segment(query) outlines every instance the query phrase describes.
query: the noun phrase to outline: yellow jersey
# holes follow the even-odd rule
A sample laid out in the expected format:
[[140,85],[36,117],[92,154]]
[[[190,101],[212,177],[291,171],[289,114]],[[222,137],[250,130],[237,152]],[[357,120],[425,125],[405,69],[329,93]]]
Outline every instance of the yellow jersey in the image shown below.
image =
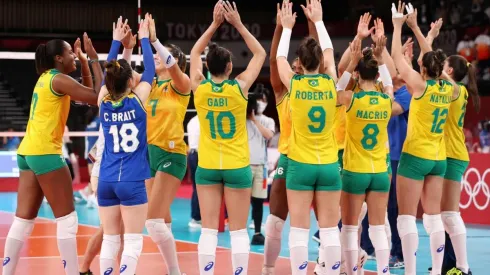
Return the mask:
[[419,98],[412,97],[410,105],[410,114],[408,119],[407,136],[403,147],[402,152],[407,153],[420,158],[431,160],[446,160],[446,151],[444,139],[444,129],[448,115],[449,107],[451,103],[454,88],[450,82],[443,80],[426,80],[426,88],[423,94]]
[[337,93],[333,79],[329,76],[324,74],[318,74],[316,75],[294,75],[291,81],[290,94],[290,103],[292,127],[288,150],[288,158],[298,162],[310,164],[330,164],[338,161],[338,150],[333,131],[333,127],[335,116],[337,97]]
[[70,108],[70,96],[58,93],[52,89],[52,82],[56,75],[61,73],[53,68],[43,73],[39,78],[33,91],[29,118],[26,133],[17,151],[21,155],[44,155],[53,154],[62,155],[62,140]]
[[148,144],[154,145],[168,152],[177,153],[186,155],[186,145],[184,141],[184,127],[183,125],[190,97],[190,94],[186,95],[181,93],[174,88],[170,79],[161,81],[157,80],[153,83],[151,92],[145,105],[148,114],[147,123]]
[[203,168],[210,169],[220,169],[222,170],[244,168],[250,164],[249,154],[248,138],[246,127],[246,113],[248,100],[244,96],[238,83],[236,80],[226,80],[221,83],[215,83],[211,80],[203,80],[194,93],[194,101],[200,124],[199,154],[200,156],[198,165]]
[[289,140],[291,132],[291,123],[290,106],[290,102],[289,93],[286,93],[283,97],[280,102],[276,104],[276,107],[278,114],[280,126],[280,135],[278,145],[278,150],[281,154],[288,155],[288,148]]
[[352,100],[347,111],[346,120],[346,138],[343,162],[344,169],[352,172],[363,173],[379,173],[387,171],[386,154],[386,145],[388,141],[388,134],[387,129],[392,110],[392,102],[389,96],[380,92],[372,91],[362,91],[352,95]]
[[463,130],[464,120],[468,99],[468,92],[466,88],[463,84],[459,84],[459,94],[458,98],[452,101],[449,108],[449,112],[444,132],[447,155],[447,158],[451,158],[465,161],[469,161],[469,155],[465,143],[465,136]]

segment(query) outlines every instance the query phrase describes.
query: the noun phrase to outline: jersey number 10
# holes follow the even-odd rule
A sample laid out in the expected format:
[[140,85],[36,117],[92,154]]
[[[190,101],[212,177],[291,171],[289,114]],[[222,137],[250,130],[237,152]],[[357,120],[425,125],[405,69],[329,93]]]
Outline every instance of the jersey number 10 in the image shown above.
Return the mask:
[[[217,139],[216,131],[222,139],[232,139],[236,131],[236,121],[234,115],[229,111],[221,112],[217,112],[216,111],[217,115],[215,120],[215,111],[208,111],[207,116],[206,114],[206,119],[209,120],[210,126],[210,131],[212,139]],[[223,121],[226,117],[229,121],[229,132],[225,132],[223,126]]]
[[[134,152],[138,148],[139,142],[137,136],[139,131],[134,123],[123,123],[119,131],[117,125],[111,125],[109,132],[113,137],[113,150],[115,153],[119,153],[122,147],[123,152],[130,153]],[[131,132],[128,134],[128,130]]]

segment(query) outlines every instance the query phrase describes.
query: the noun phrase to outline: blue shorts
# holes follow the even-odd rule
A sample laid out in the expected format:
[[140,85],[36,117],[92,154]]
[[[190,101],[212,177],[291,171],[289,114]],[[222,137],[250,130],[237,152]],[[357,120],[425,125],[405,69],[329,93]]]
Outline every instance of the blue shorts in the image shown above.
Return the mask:
[[145,184],[145,181],[127,181],[115,182],[101,181],[99,180],[97,191],[98,204],[103,207],[116,206],[116,205],[131,206],[144,204],[148,202]]

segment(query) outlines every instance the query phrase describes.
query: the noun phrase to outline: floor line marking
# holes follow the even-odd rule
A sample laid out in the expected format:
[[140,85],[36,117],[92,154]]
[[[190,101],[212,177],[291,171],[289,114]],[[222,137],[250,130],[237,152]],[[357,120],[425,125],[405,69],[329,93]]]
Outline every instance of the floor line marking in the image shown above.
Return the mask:
[[[50,239],[53,238],[57,238],[57,236],[49,235],[47,236],[31,236],[27,238],[30,239],[41,239],[46,238]],[[80,237],[84,238],[86,237],[90,237],[94,235],[78,235],[76,236],[77,238]],[[8,238],[9,237],[0,237],[0,240],[4,240]]]

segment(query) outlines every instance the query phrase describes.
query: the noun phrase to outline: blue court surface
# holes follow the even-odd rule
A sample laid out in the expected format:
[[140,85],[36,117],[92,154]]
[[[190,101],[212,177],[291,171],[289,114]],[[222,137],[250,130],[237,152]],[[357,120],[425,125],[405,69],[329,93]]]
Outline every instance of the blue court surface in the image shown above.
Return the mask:
[[[474,275],[479,275],[490,274],[490,227],[478,226],[469,225],[468,228],[468,255],[470,267]],[[200,229],[191,229],[187,226],[190,219],[190,200],[186,199],[176,199],[172,206],[172,229],[176,240],[198,243],[200,233]],[[418,223],[418,227],[420,239],[419,249],[417,255],[417,274],[428,274],[427,268],[431,266],[431,260],[429,250],[429,238],[423,227],[422,223]],[[97,210],[86,208],[85,204],[77,204],[76,209],[79,219],[79,223],[85,225],[98,226],[99,222]],[[17,198],[16,193],[0,193],[0,211],[15,212]],[[289,258],[288,243],[289,225],[287,221],[283,235],[283,242],[281,256]],[[230,239],[229,232],[219,233],[219,238],[218,245],[226,248],[230,248]],[[316,261],[318,253],[318,244],[311,240],[309,244],[309,253],[311,261]],[[39,212],[39,217],[54,219],[51,209],[47,204],[43,204]],[[312,223],[310,233],[311,236],[316,232],[317,226],[312,212]],[[376,266],[374,261],[369,261],[366,265],[366,269],[374,271]],[[264,246],[252,246],[252,251],[260,253],[263,253]],[[392,274],[404,274],[404,269],[394,270],[390,270]],[[264,209],[264,223],[269,211],[267,205]],[[250,235],[254,232],[249,229]]]

